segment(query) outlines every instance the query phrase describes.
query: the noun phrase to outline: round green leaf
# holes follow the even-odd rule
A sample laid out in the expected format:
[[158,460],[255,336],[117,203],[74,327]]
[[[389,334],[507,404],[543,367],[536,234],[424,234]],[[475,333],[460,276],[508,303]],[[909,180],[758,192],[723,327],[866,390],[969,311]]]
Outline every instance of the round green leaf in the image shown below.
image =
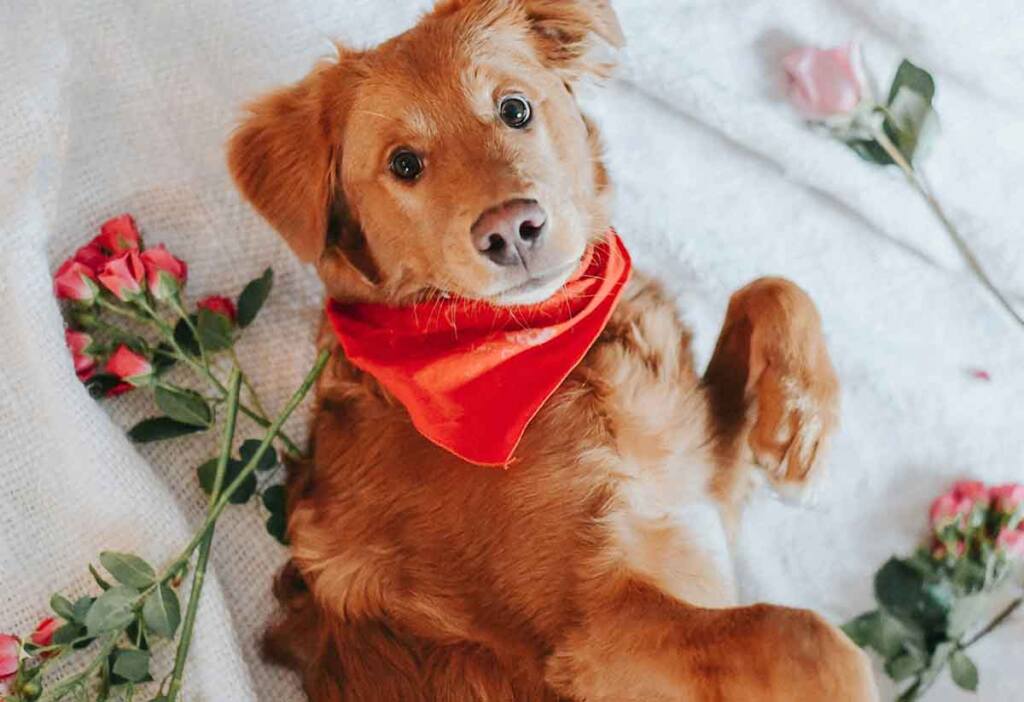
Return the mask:
[[[278,463],[278,456],[276,450],[269,444],[256,467],[257,471],[267,471],[275,467]],[[257,452],[262,442],[256,439],[248,439],[242,443],[239,449],[239,454],[243,463],[246,465]]]
[[960,688],[974,692],[977,688],[979,678],[977,668],[971,659],[962,651],[958,650],[951,655],[949,659],[950,671],[954,681]]
[[[249,474],[239,487],[229,498],[229,502],[233,504],[242,504],[248,501],[255,492],[258,486],[255,474]],[[197,476],[202,490],[207,494],[211,493],[215,481],[217,460],[212,458],[197,469]],[[236,459],[229,459],[222,487],[225,488],[233,482],[241,472],[245,464]]]
[[168,585],[162,584],[146,597],[142,610],[143,618],[148,629],[152,634],[172,639],[180,623],[180,606],[177,595]]
[[268,517],[265,524],[267,532],[283,545],[288,545],[289,541],[287,537],[287,524],[284,514],[275,512]]
[[104,567],[118,582],[136,589],[144,589],[153,583],[155,576],[155,572],[151,566],[142,559],[132,554],[106,551],[100,554],[100,562]]
[[286,488],[282,485],[278,484],[267,487],[263,492],[262,497],[263,503],[267,510],[273,514],[284,514],[286,503]]
[[101,594],[93,603],[85,617],[85,624],[89,634],[94,636],[104,632],[122,629],[128,625],[134,618],[134,608],[139,592],[132,588],[125,586],[115,586]]
[[129,682],[143,682],[149,678],[150,652],[136,649],[119,649],[114,652],[112,668],[111,669],[114,674]]

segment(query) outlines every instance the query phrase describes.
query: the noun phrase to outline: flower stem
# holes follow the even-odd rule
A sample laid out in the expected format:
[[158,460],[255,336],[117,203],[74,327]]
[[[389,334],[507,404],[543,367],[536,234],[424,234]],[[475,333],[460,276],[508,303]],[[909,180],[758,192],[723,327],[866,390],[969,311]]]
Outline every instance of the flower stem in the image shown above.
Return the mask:
[[175,561],[164,572],[161,581],[169,579],[180,568],[181,564],[187,562],[204,537],[227,505],[230,497],[254,471],[271,443],[278,434],[280,428],[301,402],[323,370],[331,353],[324,349],[318,356],[312,368],[306,376],[303,382],[290,399],[285,408],[270,425],[259,447],[232,482],[225,488],[216,501],[211,506],[204,521],[190,542]]
[[887,154],[903,172],[910,183],[924,199],[941,224],[977,279],[1016,322],[1024,330],[1024,317],[1014,307],[998,287],[993,283],[974,253],[947,215],[935,196],[925,184],[913,165],[907,160],[881,127],[875,129],[874,138]]
[[[211,525],[200,543],[193,581],[179,643],[177,648],[173,670],[166,696],[167,702],[174,702],[182,685],[184,669],[192,638],[194,626],[201,594],[203,588],[215,526]],[[237,364],[232,370],[229,382],[227,413],[221,449],[218,459],[213,487],[210,494],[209,507],[211,511],[222,490],[235,433],[242,376]]]

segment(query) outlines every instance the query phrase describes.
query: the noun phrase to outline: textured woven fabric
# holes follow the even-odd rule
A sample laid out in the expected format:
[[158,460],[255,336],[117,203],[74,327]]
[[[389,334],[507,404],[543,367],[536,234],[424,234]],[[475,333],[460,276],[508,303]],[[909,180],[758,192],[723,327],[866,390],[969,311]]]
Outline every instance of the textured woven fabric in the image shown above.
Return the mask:
[[[666,279],[695,330],[698,357],[708,358],[730,292],[761,273],[786,274],[809,290],[820,306],[844,389],[843,423],[815,509],[796,509],[757,494],[746,516],[737,554],[744,597],[814,607],[838,622],[870,605],[870,573],[893,551],[909,549],[921,537],[927,502],[955,476],[970,475],[993,481],[1024,478],[1024,336],[973,282],[936,223],[898,175],[863,163],[844,147],[808,132],[784,104],[777,62],[784,50],[801,41],[832,45],[861,38],[873,73],[885,84],[904,54],[935,71],[943,133],[925,166],[929,177],[996,280],[1024,307],[1024,57],[1018,0],[743,0],[620,0],[617,4],[629,43],[618,78],[586,99],[607,140],[611,174],[618,187],[615,223],[638,267]],[[246,333],[239,352],[270,407],[280,407],[312,361],[312,334],[321,310],[319,285],[236,194],[224,167],[223,144],[246,99],[303,73],[332,50],[329,38],[364,46],[408,26],[429,2],[364,0],[0,1],[0,481],[0,630],[28,631],[45,609],[50,591],[78,594],[90,587],[84,564],[104,548],[132,550],[159,564],[183,544],[205,506],[193,470],[214,452],[215,437],[202,436],[139,449],[128,442],[122,429],[154,411],[141,392],[98,405],[78,385],[63,344],[59,311],[50,294],[50,272],[108,216],[134,212],[149,243],[163,242],[190,263],[190,294],[232,293],[272,263],[278,283],[261,317]],[[229,509],[219,529],[187,678],[188,700],[285,702],[300,698],[293,677],[258,660],[258,634],[273,608],[269,581],[285,554],[263,531],[262,515],[253,506]],[[978,698],[964,696],[943,680],[929,699],[1015,699],[1024,628],[1019,617],[975,649],[982,680]],[[301,436],[305,418],[300,411],[288,429]],[[988,371],[990,383],[971,377],[972,367]]]

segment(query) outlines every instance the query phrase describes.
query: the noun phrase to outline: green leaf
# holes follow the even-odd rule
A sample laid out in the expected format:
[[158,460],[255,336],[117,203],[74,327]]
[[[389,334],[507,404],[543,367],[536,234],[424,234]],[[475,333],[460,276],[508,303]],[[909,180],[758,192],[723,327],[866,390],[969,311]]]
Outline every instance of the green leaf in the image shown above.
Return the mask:
[[907,561],[892,558],[877,573],[875,579],[875,589],[876,597],[886,610],[898,618],[905,624],[917,626],[927,632],[944,632],[947,615],[952,602],[952,595],[947,581],[927,583],[921,572]]
[[52,643],[56,645],[66,645],[79,638],[85,634],[85,628],[79,624],[74,622],[70,622],[58,628],[54,633],[52,639]]
[[232,344],[232,324],[230,319],[224,315],[202,307],[198,314],[198,331],[201,343],[207,351],[217,351],[229,348]]
[[287,523],[284,514],[275,512],[270,515],[266,521],[266,528],[267,532],[283,545],[289,545],[289,541],[287,537]]
[[158,345],[152,356],[152,363],[155,375],[161,376],[176,364],[177,359],[173,357],[173,349],[168,343],[164,342]]
[[[243,463],[248,463],[251,458],[255,455],[262,441],[255,439],[250,439],[243,442],[239,448],[239,453]],[[257,465],[257,471],[266,471],[275,467],[278,463],[278,458],[276,450],[271,446],[268,447]]]
[[924,663],[917,657],[909,653],[904,653],[893,658],[886,662],[885,667],[886,672],[895,682],[900,682],[906,679],[920,671],[924,668]]
[[273,272],[271,268],[267,268],[261,276],[251,281],[247,284],[238,298],[237,309],[237,320],[240,327],[246,327],[254,320],[270,293],[273,285]]
[[976,667],[972,660],[962,651],[958,650],[951,655],[949,659],[950,670],[953,680],[959,687],[973,692],[977,689],[978,681],[978,672]]
[[197,392],[187,389],[157,386],[155,390],[155,400],[158,407],[168,416],[174,420],[187,424],[204,428],[208,428],[213,420],[211,409],[203,397]]
[[882,147],[875,140],[850,140],[845,143],[863,159],[871,163],[879,165],[893,165],[894,162]]
[[267,510],[273,514],[284,514],[286,503],[286,488],[282,485],[278,484],[267,487],[263,492],[262,497],[263,503]]
[[[242,504],[248,501],[255,492],[258,486],[256,475],[251,473],[231,496],[228,501],[233,504]],[[216,474],[217,459],[211,459],[197,469],[198,480],[203,491],[207,494],[211,493],[214,485]],[[245,464],[236,459],[230,459],[227,466],[223,483],[223,488],[227,488],[240,474]]]
[[876,631],[879,625],[880,613],[877,609],[870,612],[864,613],[840,626],[840,628],[855,644],[862,648],[866,647],[874,640]]
[[100,574],[96,568],[91,564],[89,564],[88,568],[94,580],[101,589],[102,590],[109,590],[111,586]]
[[184,423],[165,416],[143,419],[128,431],[128,435],[131,440],[138,443],[146,443],[175,438],[204,430],[205,427]]
[[112,668],[112,673],[129,682],[144,682],[149,676],[150,652],[134,649],[119,649],[114,652]]
[[116,586],[104,592],[91,606],[85,618],[85,623],[89,634],[94,636],[101,633],[121,629],[127,626],[134,618],[134,610],[135,602],[139,594],[137,590],[126,586]]
[[935,95],[935,85],[933,77],[926,71],[908,60],[904,59],[898,68],[889,92],[888,103],[892,103],[901,88],[905,88],[916,93],[930,103]]
[[[174,329],[174,338],[177,344],[187,353],[193,356],[200,356],[201,352],[197,341],[188,323],[183,319],[179,320]],[[197,315],[193,314],[189,316],[189,321],[194,325],[198,324],[198,319]]]
[[[95,599],[95,598],[89,596],[85,596],[77,599],[73,606],[73,618],[75,622],[84,623],[85,618]],[[106,588],[109,589],[109,584]]]
[[147,596],[144,602],[142,612],[145,623],[151,633],[167,638],[173,638],[180,622],[180,604],[176,593],[167,584],[162,584]]
[[151,566],[142,559],[132,554],[106,551],[100,554],[100,562],[104,567],[118,582],[133,588],[142,589],[147,587],[153,583],[155,576],[155,572]]
[[67,621],[72,622],[75,620],[73,605],[68,599],[57,593],[52,596],[50,600],[50,607],[58,616]]

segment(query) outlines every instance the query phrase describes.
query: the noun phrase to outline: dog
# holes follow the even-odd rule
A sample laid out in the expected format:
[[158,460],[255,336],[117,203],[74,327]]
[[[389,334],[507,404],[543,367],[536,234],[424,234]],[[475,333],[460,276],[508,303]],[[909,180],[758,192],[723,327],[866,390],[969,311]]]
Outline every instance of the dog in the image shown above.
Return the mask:
[[[758,470],[779,488],[801,488],[818,473],[838,416],[838,387],[815,306],[796,284],[772,277],[755,281],[733,294],[712,359],[701,377],[690,354],[690,333],[659,283],[636,272],[620,288],[596,335],[526,424],[506,470],[477,466],[425,431],[411,405],[356,358],[327,321],[317,342],[333,354],[318,385],[309,461],[290,469],[288,494],[291,559],[274,586],[284,612],[266,635],[267,653],[298,671],[312,702],[452,700],[702,701],[711,700],[861,701],[878,699],[866,657],[837,629],[810,611],[768,605],[738,606],[727,548]],[[329,298],[353,309],[401,309],[460,301],[513,314],[565,291],[593,247],[609,235],[608,184],[597,127],[581,111],[575,95],[581,80],[606,75],[623,34],[608,0],[442,0],[411,29],[365,52],[343,48],[303,79],[256,101],[228,144],[228,166],[240,192],[302,259],[315,265]],[[485,416],[506,411],[505,396],[475,398]]]

